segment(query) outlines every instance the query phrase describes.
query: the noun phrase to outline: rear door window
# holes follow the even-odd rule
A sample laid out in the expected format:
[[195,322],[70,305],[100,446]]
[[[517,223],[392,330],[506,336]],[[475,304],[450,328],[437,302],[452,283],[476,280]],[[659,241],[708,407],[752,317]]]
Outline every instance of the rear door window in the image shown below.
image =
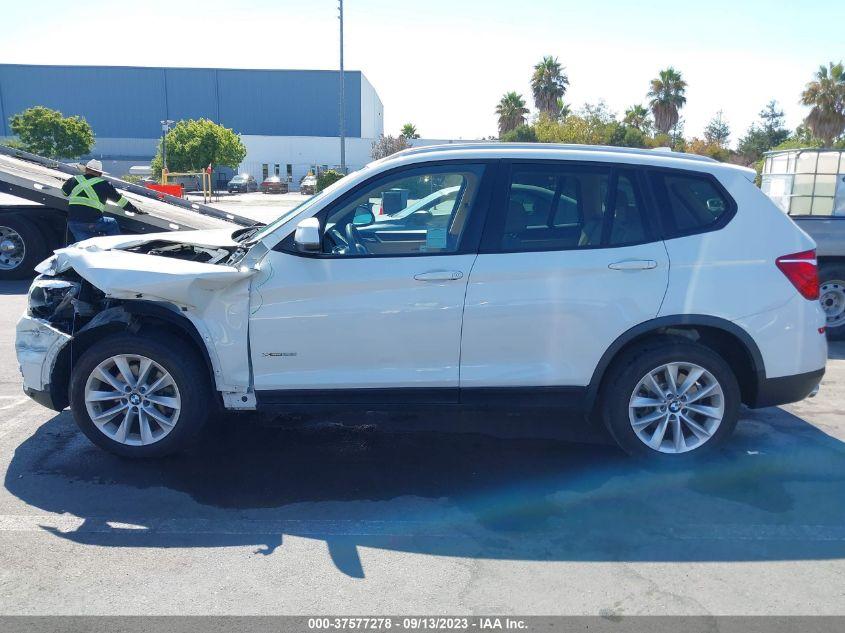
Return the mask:
[[665,231],[669,237],[681,236],[718,228],[728,220],[733,209],[733,202],[715,182],[711,177],[704,175],[694,175],[685,173],[651,172],[651,179],[660,204]]
[[561,164],[515,164],[512,168],[502,227],[491,231],[493,239],[498,234],[494,249],[507,252],[546,251],[618,246],[640,243],[648,240],[642,201],[633,172],[625,169],[616,169],[612,166],[589,166]]

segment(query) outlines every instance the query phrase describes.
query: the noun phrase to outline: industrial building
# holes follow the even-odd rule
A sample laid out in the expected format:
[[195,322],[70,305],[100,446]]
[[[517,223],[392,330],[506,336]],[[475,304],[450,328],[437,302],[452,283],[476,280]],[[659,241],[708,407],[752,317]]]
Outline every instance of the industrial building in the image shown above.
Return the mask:
[[[0,138],[11,136],[8,118],[30,107],[40,105],[55,109],[67,116],[82,115],[93,128],[97,142],[91,155],[102,160],[107,170],[117,176],[128,173],[131,166],[148,164],[154,155],[162,133],[161,121],[206,118],[233,129],[243,139],[248,155],[238,171],[250,173],[259,179],[271,173],[290,177],[294,187],[312,167],[332,167],[340,164],[339,72],[321,70],[247,70],[243,69],[30,65],[0,64]],[[369,162],[372,141],[383,133],[383,106],[373,86],[359,70],[344,72],[346,155],[347,167],[354,170]],[[219,170],[218,180],[228,179],[233,170]]]

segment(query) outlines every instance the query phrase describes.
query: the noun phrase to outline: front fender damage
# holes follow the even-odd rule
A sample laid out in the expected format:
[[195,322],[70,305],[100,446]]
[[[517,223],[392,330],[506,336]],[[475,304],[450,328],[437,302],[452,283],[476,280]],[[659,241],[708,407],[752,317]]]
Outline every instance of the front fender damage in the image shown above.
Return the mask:
[[251,379],[248,352],[249,284],[255,271],[249,268],[199,262],[120,250],[105,250],[90,241],[59,250],[37,268],[45,275],[59,275],[71,270],[104,295],[106,304],[112,306],[99,312],[78,331],[78,335],[106,324],[122,321],[129,326],[136,315],[131,306],[134,302],[154,303],[189,321],[204,345],[213,371],[216,388],[223,394],[224,402],[228,408],[254,408],[254,398],[251,393]]

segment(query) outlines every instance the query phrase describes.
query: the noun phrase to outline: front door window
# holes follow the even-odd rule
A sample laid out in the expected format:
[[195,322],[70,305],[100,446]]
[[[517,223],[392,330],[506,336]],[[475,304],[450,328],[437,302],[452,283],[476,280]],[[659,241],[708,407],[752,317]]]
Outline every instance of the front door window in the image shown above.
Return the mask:
[[324,221],[324,254],[339,257],[355,256],[420,255],[446,254],[456,252],[468,221],[472,205],[478,194],[484,166],[476,165],[457,165],[448,167],[430,167],[406,170],[399,174],[382,178],[367,187],[339,206],[329,210]]

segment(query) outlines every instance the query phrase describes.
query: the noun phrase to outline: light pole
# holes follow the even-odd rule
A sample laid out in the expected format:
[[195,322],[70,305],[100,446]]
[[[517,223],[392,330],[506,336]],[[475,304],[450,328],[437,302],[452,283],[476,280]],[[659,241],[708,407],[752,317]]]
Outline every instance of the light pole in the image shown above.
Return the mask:
[[340,80],[340,89],[339,93],[340,107],[340,148],[341,170],[343,174],[346,174],[345,144],[345,115],[344,72],[344,56],[343,33],[343,0],[339,0],[340,45],[340,70],[339,74]]
[[167,165],[166,142],[166,135],[172,125],[176,122],[172,120],[167,119],[160,121],[162,128],[162,165],[163,173],[167,173]]

